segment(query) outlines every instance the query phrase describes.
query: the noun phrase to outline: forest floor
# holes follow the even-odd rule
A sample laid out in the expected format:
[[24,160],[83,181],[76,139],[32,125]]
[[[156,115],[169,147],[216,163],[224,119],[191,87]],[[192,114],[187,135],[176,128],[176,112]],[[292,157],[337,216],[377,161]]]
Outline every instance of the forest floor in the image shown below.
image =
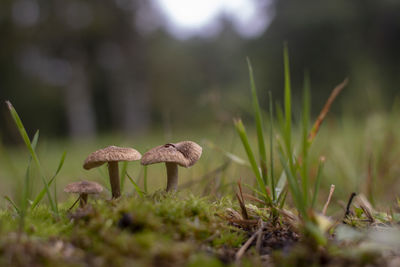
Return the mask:
[[150,196],[125,196],[116,200],[90,199],[86,208],[72,207],[73,199],[61,204],[59,215],[56,219],[46,204],[39,206],[22,220],[13,209],[2,210],[0,216],[0,265],[5,266],[248,266],[400,266],[400,233],[397,228],[400,216],[395,213],[389,215],[370,210],[367,202],[355,201],[346,220],[334,222],[328,232],[329,240],[326,246],[317,246],[296,227],[295,219],[297,215],[292,211],[283,209],[278,219],[272,220],[269,211],[259,204],[246,201],[247,220],[243,218],[241,209],[238,203],[226,198],[216,201],[181,193],[169,194],[159,191]]

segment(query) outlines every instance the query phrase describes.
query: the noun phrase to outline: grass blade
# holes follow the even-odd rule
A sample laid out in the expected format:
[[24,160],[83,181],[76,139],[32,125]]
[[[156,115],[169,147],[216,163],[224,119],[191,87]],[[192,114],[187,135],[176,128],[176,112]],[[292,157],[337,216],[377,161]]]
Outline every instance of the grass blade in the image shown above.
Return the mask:
[[[30,170],[32,159],[32,158],[30,155],[27,168],[25,174],[25,179],[23,187],[22,201],[21,204],[21,215],[24,216],[26,212],[28,205],[28,201],[29,195],[28,197],[29,192],[30,178]],[[39,134],[39,129],[35,134],[32,140],[32,146],[33,150],[35,150],[38,142]]]
[[224,150],[210,141],[206,139],[205,143],[208,147],[216,151],[221,153],[231,161],[237,164],[249,167],[251,167],[249,163],[245,160],[238,156],[230,152]]
[[286,200],[287,194],[288,194],[288,190],[287,187],[285,187],[277,200],[278,206],[281,210],[282,209]]
[[318,168],[316,179],[314,186],[313,196],[311,206],[314,209],[320,186],[321,178],[324,165],[325,161],[325,157],[321,157]]
[[[108,191],[111,192],[111,188],[109,176],[106,175],[108,174],[105,174],[109,171],[107,169],[105,172],[106,167],[102,166],[101,168],[97,168],[98,173],[99,173],[101,178],[102,178],[104,183],[103,184]],[[106,163],[105,166],[107,165]]]
[[58,208],[57,193],[57,181],[56,179],[52,179],[54,180],[54,200],[55,208],[58,214]]
[[303,95],[302,119],[302,154],[301,173],[303,194],[308,207],[309,191],[309,187],[308,166],[308,155],[309,145],[308,136],[310,116],[310,102],[311,104],[310,95],[310,81],[308,72],[305,72],[304,80]]
[[287,44],[286,42],[284,45],[284,97],[285,119],[284,140],[286,145],[287,153],[288,156],[292,155],[291,150],[291,115],[292,117],[291,110],[291,86],[290,77],[289,58],[289,54]]
[[250,167],[250,165],[244,160],[238,156],[229,152],[223,152],[226,157],[231,161],[237,164],[244,166]]
[[[57,169],[55,173],[47,184],[48,189],[49,188],[61,170],[65,161],[67,151],[64,151],[59,162]],[[34,200],[31,206],[33,210],[38,205],[43,198],[46,193],[46,187],[44,187]]]
[[127,172],[126,175],[131,182],[134,187],[135,191],[137,192],[140,197],[144,197],[143,196],[144,193],[133,179]]
[[243,185],[258,195],[263,196],[264,194],[264,193],[260,191],[256,188],[255,187],[250,185],[246,183],[243,183]]
[[278,128],[281,132],[282,135],[284,135],[285,123],[284,115],[283,113],[282,106],[280,104],[276,104],[276,117],[278,124],[279,128]]
[[147,195],[148,191],[147,182],[147,166],[144,166],[143,169],[143,173],[144,171],[143,175],[144,191]]
[[19,215],[21,215],[21,211],[20,210],[17,206],[8,196],[4,196],[4,199],[8,201]]
[[264,198],[265,198],[267,203],[271,204],[271,200],[266,190],[266,183],[265,185],[263,178],[262,180],[261,174],[256,162],[254,155],[250,146],[245,128],[241,120],[239,119],[234,121],[235,128],[238,133],[244,147],[254,174],[255,174],[256,178],[259,188],[263,194]]
[[272,99],[272,95],[270,91],[269,92],[269,107],[270,131],[269,135],[270,147],[270,160],[269,175],[270,185],[272,192],[272,199],[275,203],[276,197],[277,199],[276,192],[275,184],[274,171],[274,158],[273,154],[274,144],[273,140],[274,138],[273,119],[273,112]]
[[306,208],[304,202],[303,197],[299,189],[300,188],[298,183],[295,177],[287,163],[283,153],[283,149],[280,145],[279,154],[280,160],[286,174],[287,179],[289,186],[289,188],[293,197],[294,203],[296,207],[300,213],[303,217],[304,218],[308,218],[306,211]]
[[20,118],[18,114],[12,105],[9,101],[6,101],[7,106],[14,121],[25,144],[29,151],[42,179],[42,181],[45,186],[46,192],[51,209],[56,216],[57,218],[58,216],[58,212],[55,205],[47,184],[45,176],[38,158],[33,148],[27,133]]
[[120,174],[121,194],[122,194],[124,190],[125,181],[126,177],[125,177],[127,170],[128,163],[129,162],[125,161],[122,163],[122,167],[119,176]]
[[277,184],[275,189],[276,191],[276,196],[279,200],[280,195],[283,191],[283,190],[286,185],[287,180],[285,171],[284,170],[282,171]]
[[52,178],[53,179],[54,177],[58,175],[62,168],[64,164],[67,152],[65,151],[64,151],[59,162],[57,169],[55,173]]
[[250,61],[248,57],[247,60],[250,78],[250,83],[252,95],[252,101],[254,112],[254,116],[256,121],[256,125],[258,145],[259,157],[262,177],[265,185],[266,183],[267,185],[267,169],[266,164],[267,161],[265,144],[264,140],[263,131],[262,116],[259,104],[254,78],[252,66]]

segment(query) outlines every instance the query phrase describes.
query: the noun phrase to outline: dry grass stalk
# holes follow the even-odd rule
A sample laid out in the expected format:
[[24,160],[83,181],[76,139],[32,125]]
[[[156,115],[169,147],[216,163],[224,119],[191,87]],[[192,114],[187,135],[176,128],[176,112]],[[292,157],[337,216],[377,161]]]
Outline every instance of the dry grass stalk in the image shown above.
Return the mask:
[[227,208],[226,210],[227,214],[227,216],[223,216],[227,219],[230,220],[232,219],[235,220],[243,220],[243,218],[241,214],[235,210],[231,208]]
[[245,252],[252,243],[257,236],[262,232],[262,228],[259,228],[245,243],[237,252],[235,256],[236,261],[237,260],[240,260],[242,256],[243,256]]
[[313,126],[308,137],[308,141],[311,143],[314,139],[318,132],[321,125],[330,109],[331,105],[338,95],[344,88],[348,83],[348,79],[346,78],[343,82],[336,86],[330,95]]
[[257,237],[256,244],[256,251],[261,252],[261,248],[262,242],[264,235],[264,230],[263,232],[264,226],[264,222],[260,219],[259,218],[258,225],[259,229],[259,233]]
[[246,207],[244,201],[242,189],[241,185],[241,181],[239,179],[238,183],[239,193],[236,193],[236,196],[238,200],[239,204],[241,208],[242,215],[245,220],[247,220],[249,219]]
[[335,185],[332,184],[330,188],[330,190],[327,201],[324,206],[322,212],[323,215],[326,215],[326,212],[329,204],[331,200],[331,198],[333,194],[335,189]]
[[297,228],[300,223],[300,220],[298,216],[297,216],[292,212],[288,210],[284,209],[277,209],[277,210],[286,220],[293,228]]
[[210,180],[214,178],[218,175],[219,175],[225,171],[229,165],[230,165],[231,161],[225,161],[224,163],[212,170],[198,178],[192,180],[187,182],[180,185],[180,189],[188,188],[196,184],[198,184]]
[[260,199],[249,194],[243,193],[244,200],[245,199],[246,199],[266,205],[266,202]]
[[356,204],[361,208],[368,219],[372,224],[375,220],[373,216],[373,215],[375,212],[371,204],[363,194],[360,194],[356,199]]
[[239,225],[243,228],[247,228],[251,226],[254,226],[258,224],[258,221],[257,220],[253,220],[239,219],[241,220],[234,219],[230,219],[228,218],[227,220],[232,223]]

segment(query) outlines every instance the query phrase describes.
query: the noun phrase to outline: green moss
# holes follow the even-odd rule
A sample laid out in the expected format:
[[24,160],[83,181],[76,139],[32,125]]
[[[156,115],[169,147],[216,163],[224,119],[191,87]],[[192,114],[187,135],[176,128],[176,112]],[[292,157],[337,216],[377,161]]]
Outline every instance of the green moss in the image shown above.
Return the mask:
[[[225,199],[213,202],[206,198],[199,198],[192,195],[157,193],[143,198],[135,197],[125,197],[114,201],[102,200],[90,201],[90,207],[84,210],[77,208],[67,211],[75,199],[60,204],[60,218],[56,220],[46,205],[41,205],[26,215],[23,239],[11,238],[11,236],[18,236],[20,217],[11,210],[1,210],[0,215],[2,238],[1,236],[2,249],[17,256],[21,252],[17,248],[22,244],[29,249],[23,253],[31,255],[34,262],[46,265],[52,265],[53,263],[69,265],[69,260],[61,255],[42,255],[33,248],[51,246],[55,239],[68,245],[71,249],[70,253],[75,259],[74,263],[101,262],[101,264],[115,266],[132,264],[145,266],[162,264],[167,265],[175,264],[180,265],[189,263],[196,267],[203,260],[219,266],[220,262],[213,256],[203,257],[202,247],[207,246],[218,247],[222,245],[238,247],[244,240],[244,234],[228,227],[227,222],[215,214],[223,214],[231,202]],[[0,256],[0,260],[9,264],[15,263],[14,260],[7,259]]]
[[[39,265],[44,266],[84,266],[89,265],[108,266],[222,266],[233,264],[234,255],[254,230],[246,231],[230,224],[225,218],[228,208],[240,209],[230,199],[224,198],[218,201],[183,193],[167,194],[162,191],[143,198],[137,197],[126,197],[116,200],[91,199],[89,207],[83,211],[76,207],[69,211],[75,198],[59,204],[60,216],[57,221],[44,203],[26,215],[23,233],[19,231],[20,218],[16,212],[11,209],[0,210],[0,264],[23,266]],[[310,251],[310,247],[304,241],[291,248],[289,254],[285,251],[275,252],[268,258],[282,265],[318,265],[324,261],[342,264],[375,263],[379,258],[379,253],[357,249],[357,243],[350,240],[345,249],[331,242],[327,247],[315,253]],[[253,245],[243,257],[242,266],[260,266],[264,263]],[[261,218],[267,223],[269,218],[268,211],[249,205],[248,212],[252,219]],[[360,223],[366,218],[362,211],[356,216],[349,216],[348,221],[359,227],[367,227],[366,223]],[[380,219],[389,219],[382,215]]]
[[230,230],[232,231],[226,230],[225,230],[216,238],[212,241],[213,246],[218,247],[225,246],[235,248],[240,247],[246,240],[247,234],[243,231],[239,231],[235,229]]

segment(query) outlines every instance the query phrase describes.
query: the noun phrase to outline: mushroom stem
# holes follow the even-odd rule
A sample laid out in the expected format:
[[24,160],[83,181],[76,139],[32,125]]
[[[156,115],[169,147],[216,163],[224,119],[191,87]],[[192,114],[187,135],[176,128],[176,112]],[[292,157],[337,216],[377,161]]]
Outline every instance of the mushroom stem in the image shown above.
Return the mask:
[[178,165],[175,163],[170,162],[166,162],[165,165],[166,165],[167,173],[167,188],[166,190],[167,192],[172,191],[177,191],[178,183]]
[[109,162],[108,163],[108,168],[110,179],[111,188],[112,194],[112,198],[114,199],[120,197],[121,193],[120,192],[119,170],[117,161],[111,161]]
[[87,202],[88,196],[88,194],[86,193],[81,193],[80,196],[80,206],[81,208],[85,206]]

